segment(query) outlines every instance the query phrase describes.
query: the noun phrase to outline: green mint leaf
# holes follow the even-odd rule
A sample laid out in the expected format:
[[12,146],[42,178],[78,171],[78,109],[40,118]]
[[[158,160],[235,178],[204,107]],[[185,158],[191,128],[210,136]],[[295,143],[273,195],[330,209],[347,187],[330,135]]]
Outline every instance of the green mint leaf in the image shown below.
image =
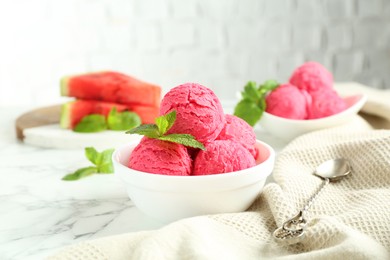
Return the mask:
[[[266,103],[265,98],[263,98],[259,100],[258,104],[257,104],[259,108],[263,111],[267,110],[266,109]],[[261,114],[262,116],[262,113]]]
[[243,99],[248,99],[253,101],[256,102],[261,98],[261,94],[259,92],[255,82],[251,81],[250,81],[245,85],[244,90],[241,94],[242,94]]
[[126,132],[126,134],[137,134],[147,136],[147,137],[157,139],[165,134],[173,125],[176,119],[176,112],[174,109],[173,111],[165,115],[159,116],[161,117],[156,118],[156,124],[144,124],[134,128]]
[[144,124],[130,130],[125,133],[128,134],[137,134],[146,136],[150,138],[157,138],[161,136],[158,128],[157,125],[153,124]]
[[182,144],[186,146],[200,149],[205,150],[205,148],[203,144],[196,140],[194,136],[187,134],[173,134],[165,135],[168,130],[172,127],[176,119],[177,114],[175,110],[174,110],[169,113],[156,118],[156,124],[145,124],[132,129],[125,133],[132,134],[138,134],[143,135],[148,137],[165,141],[177,143]]
[[157,118],[156,117],[155,123],[156,121],[156,125],[158,129],[160,135],[162,135],[166,133],[167,129],[169,124],[166,118],[164,117],[166,116],[161,116]]
[[93,147],[86,147],[85,150],[85,155],[89,161],[93,163],[95,165],[97,164],[100,159],[99,156],[100,158],[100,153]]
[[82,119],[75,127],[72,131],[83,133],[99,132],[107,129],[107,126],[106,121],[104,116],[99,114],[92,114],[84,117]]
[[111,164],[107,164],[103,165],[98,168],[98,174],[113,174],[114,172],[114,168],[112,164],[111,162]]
[[234,111],[234,115],[246,121],[249,125],[254,126],[260,118],[262,115],[264,110],[259,107],[256,103],[251,100],[246,99],[242,99],[236,106]]
[[73,173],[66,175],[62,178],[62,180],[69,181],[79,180],[80,179],[91,175],[98,172],[97,168],[90,166],[92,167],[87,167],[79,169]]
[[256,88],[256,83],[251,81],[246,84],[242,93],[242,98],[236,106],[233,114],[245,120],[249,125],[253,126],[259,121],[263,113],[266,109],[266,101],[265,101],[267,94],[271,91],[275,90],[279,85],[278,81],[272,80],[266,80],[263,84]]
[[91,147],[85,147],[85,155],[89,161],[97,166],[92,166],[79,169],[73,173],[67,175],[62,178],[62,180],[72,181],[80,179],[91,175],[96,173],[100,174],[104,174],[113,173],[114,169],[112,161],[112,155],[115,149],[108,149],[101,152],[98,152],[95,148]]
[[269,91],[273,91],[274,90],[280,85],[277,81],[273,80],[267,80],[261,85],[259,87],[258,91],[259,91],[261,95],[266,95]]
[[178,143],[188,147],[198,148],[204,150],[205,150],[205,148],[203,144],[195,139],[195,137],[189,134],[168,134],[170,135],[165,135],[158,138],[158,139],[171,142]]
[[114,171],[114,169],[112,161],[112,155],[114,151],[114,149],[107,149],[100,153],[99,160],[97,164],[96,164],[98,171],[98,173],[113,173]]
[[164,135],[173,125],[176,119],[177,112],[174,110],[173,111],[165,115],[159,116],[161,117],[156,118],[156,121],[155,121],[160,133],[160,135]]
[[175,122],[177,117],[177,113],[176,110],[174,110],[169,113],[165,115],[167,120],[169,124],[166,130],[167,131],[169,131],[172,126],[173,126]]
[[128,130],[140,125],[141,124],[141,120],[139,116],[136,113],[127,111],[122,112],[118,112],[115,106],[110,111],[108,115],[107,120],[108,128],[112,130]]

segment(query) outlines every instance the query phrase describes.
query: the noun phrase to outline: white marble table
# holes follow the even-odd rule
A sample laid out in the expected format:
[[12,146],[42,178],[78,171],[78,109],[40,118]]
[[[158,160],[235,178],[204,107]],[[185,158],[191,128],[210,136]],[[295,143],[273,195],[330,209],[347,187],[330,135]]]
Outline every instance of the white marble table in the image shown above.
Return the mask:
[[[163,225],[146,216],[137,209],[129,199],[122,184],[114,175],[97,175],[73,182],[66,182],[61,180],[62,176],[88,164],[85,158],[83,149],[70,150],[66,149],[52,149],[35,147],[26,145],[16,140],[14,128],[14,119],[26,110],[21,108],[0,108],[0,259],[41,259],[57,251],[61,247],[82,241],[111,235],[159,228]],[[285,144],[273,138],[257,129],[258,137],[274,146],[277,150]]]

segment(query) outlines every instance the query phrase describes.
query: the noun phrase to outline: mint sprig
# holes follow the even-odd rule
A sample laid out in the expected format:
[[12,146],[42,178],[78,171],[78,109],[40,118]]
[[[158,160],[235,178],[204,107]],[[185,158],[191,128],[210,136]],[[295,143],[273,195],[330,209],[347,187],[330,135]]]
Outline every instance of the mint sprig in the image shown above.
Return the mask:
[[194,136],[189,134],[170,134],[168,135],[164,135],[158,138],[158,139],[166,141],[178,143],[188,147],[196,148],[200,149],[205,150],[205,148],[203,144],[196,140]]
[[140,117],[136,113],[128,111],[118,112],[115,106],[110,111],[107,117],[99,114],[91,114],[84,117],[82,119],[74,128],[73,131],[83,133],[87,133],[100,132],[108,129],[110,130],[121,131],[128,130],[140,125],[141,121]]
[[147,137],[156,139],[160,137],[161,135],[158,126],[155,124],[143,124],[126,132],[126,134],[137,134],[147,136]]
[[85,155],[87,158],[94,166],[92,166],[81,168],[72,173],[65,175],[61,180],[70,181],[78,180],[80,179],[89,176],[93,174],[110,174],[114,172],[114,169],[112,161],[112,154],[115,149],[108,149],[101,152],[98,152],[95,148],[91,147],[85,147]]
[[89,167],[81,168],[77,170],[73,173],[67,175],[62,178],[62,180],[68,181],[72,181],[80,179],[91,175],[95,173],[97,173],[97,168],[92,166]]
[[85,133],[100,132],[106,130],[107,128],[106,120],[104,116],[99,114],[93,114],[83,117],[82,119],[75,127],[73,130],[76,132]]
[[140,117],[136,113],[128,111],[120,112],[117,111],[116,107],[113,107],[110,111],[108,115],[107,120],[108,129],[115,130],[122,130],[120,131],[128,130],[135,127],[140,125],[141,121]]
[[160,135],[164,135],[173,125],[176,120],[177,114],[175,110],[173,110],[173,111],[165,115],[159,117],[155,119],[156,125],[157,127],[160,134]]
[[198,148],[204,150],[205,148],[203,144],[195,139],[195,137],[189,134],[166,134],[174,124],[176,117],[177,113],[174,109],[173,111],[165,115],[159,117],[155,119],[155,124],[145,124],[132,129],[126,132],[128,134],[137,134],[146,136],[150,138],[181,144],[188,147]]
[[267,80],[261,85],[257,86],[256,82],[250,81],[246,84],[243,91],[241,92],[242,98],[235,107],[234,111],[234,115],[239,117],[246,121],[249,125],[254,126],[260,119],[262,115],[266,108],[266,104],[265,99],[266,95],[271,91],[275,90],[279,85],[278,81],[272,80]]

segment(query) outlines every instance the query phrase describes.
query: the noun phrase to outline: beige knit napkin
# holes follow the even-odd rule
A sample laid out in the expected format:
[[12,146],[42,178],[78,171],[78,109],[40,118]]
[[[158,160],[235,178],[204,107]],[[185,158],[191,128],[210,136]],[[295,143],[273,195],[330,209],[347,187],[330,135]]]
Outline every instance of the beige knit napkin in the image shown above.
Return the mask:
[[[390,130],[372,130],[370,125],[359,116],[352,123],[344,126],[306,134],[292,141],[278,156],[273,174],[275,182],[267,185],[260,196],[247,212],[197,217],[175,222],[158,230],[126,234],[88,241],[63,249],[50,259],[345,259],[390,259]],[[306,231],[307,235],[301,243],[289,246],[280,245],[272,239],[272,232],[287,219],[297,213],[321,184],[321,179],[312,175],[313,169],[323,161],[339,157],[348,158],[353,168],[352,174],[339,182],[328,185],[315,201],[307,216],[310,221]],[[386,125],[390,119],[390,107],[387,103],[379,102],[388,112],[382,110],[379,114],[370,109],[376,99],[370,96],[365,111],[375,115],[369,122],[373,125],[380,121]]]

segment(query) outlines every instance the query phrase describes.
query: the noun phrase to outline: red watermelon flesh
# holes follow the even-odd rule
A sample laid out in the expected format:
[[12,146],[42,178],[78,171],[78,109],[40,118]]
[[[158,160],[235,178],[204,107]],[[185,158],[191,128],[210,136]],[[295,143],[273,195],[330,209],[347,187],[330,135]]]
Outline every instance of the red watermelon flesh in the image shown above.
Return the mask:
[[61,81],[61,96],[67,96],[74,97],[78,99],[96,100],[119,103],[129,105],[140,105],[158,107],[161,99],[161,88],[158,86],[144,82],[130,76],[121,73],[108,71],[109,72],[102,72],[90,73],[68,77],[64,77]]
[[65,104],[62,107],[61,117],[60,124],[62,128],[73,129],[81,120],[84,117],[91,114],[99,114],[107,116],[110,111],[113,107],[116,107],[117,111],[121,112],[126,110],[134,112],[138,114],[144,124],[150,123],[154,123],[155,119],[159,114],[159,108],[139,105],[129,105],[129,106],[121,104],[106,102],[91,100],[75,100],[77,101],[72,101]]

